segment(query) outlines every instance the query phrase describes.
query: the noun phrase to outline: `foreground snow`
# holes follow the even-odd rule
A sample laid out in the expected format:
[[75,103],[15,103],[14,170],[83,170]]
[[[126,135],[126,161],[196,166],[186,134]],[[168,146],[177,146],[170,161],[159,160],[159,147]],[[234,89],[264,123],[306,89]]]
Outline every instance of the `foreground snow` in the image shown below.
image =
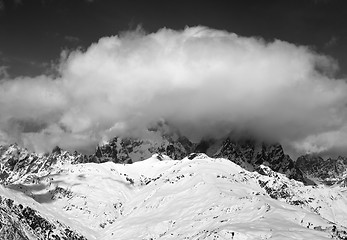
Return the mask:
[[0,195],[13,199],[19,204],[28,205],[50,219],[56,219],[74,229],[88,239],[233,239],[320,239],[343,238],[347,223],[347,200],[340,188],[334,188],[307,186],[272,171],[266,167],[262,167],[263,175],[253,172],[249,172],[228,160],[210,158],[203,154],[199,154],[194,158],[175,161],[163,156],[156,155],[144,161],[126,165],[109,162],[101,164],[90,163],[73,165],[65,163],[49,171],[26,175],[13,184],[0,188]]

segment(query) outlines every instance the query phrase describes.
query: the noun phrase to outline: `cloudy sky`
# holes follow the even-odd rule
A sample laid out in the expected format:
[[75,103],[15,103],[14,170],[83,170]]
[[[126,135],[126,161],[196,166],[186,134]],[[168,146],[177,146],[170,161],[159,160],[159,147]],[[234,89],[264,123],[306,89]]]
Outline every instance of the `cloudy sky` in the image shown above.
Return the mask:
[[37,151],[48,151],[56,145],[72,150],[86,150],[117,134],[142,134],[147,125],[164,118],[177,127],[193,141],[207,136],[219,137],[232,132],[279,141],[296,153],[317,152],[324,154],[347,154],[347,83],[347,31],[344,25],[347,4],[344,0],[256,1],[181,1],[41,0],[0,0],[0,143],[15,142]]

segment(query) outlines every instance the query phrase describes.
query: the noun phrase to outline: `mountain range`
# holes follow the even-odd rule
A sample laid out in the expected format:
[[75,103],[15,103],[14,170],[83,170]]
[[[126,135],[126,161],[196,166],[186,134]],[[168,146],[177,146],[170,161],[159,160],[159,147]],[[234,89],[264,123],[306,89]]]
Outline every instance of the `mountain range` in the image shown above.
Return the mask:
[[325,160],[317,155],[303,155],[295,161],[286,154],[279,143],[262,142],[250,138],[238,139],[228,136],[222,139],[204,139],[198,143],[194,143],[166,124],[162,123],[148,129],[148,136],[143,138],[125,137],[115,137],[105,144],[98,146],[94,154],[87,156],[76,152],[70,153],[57,147],[51,153],[41,154],[33,153],[14,144],[0,147],[0,239],[221,239],[347,239],[347,158],[341,157]]

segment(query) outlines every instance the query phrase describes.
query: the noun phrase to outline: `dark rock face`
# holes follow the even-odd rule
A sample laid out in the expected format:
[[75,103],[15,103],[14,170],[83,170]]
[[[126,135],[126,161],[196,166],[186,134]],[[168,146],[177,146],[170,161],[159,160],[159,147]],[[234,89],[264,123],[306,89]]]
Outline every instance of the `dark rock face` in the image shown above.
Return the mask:
[[190,140],[180,134],[179,131],[173,128],[164,122],[160,122],[148,129],[148,135],[140,138],[126,137],[115,137],[107,143],[101,146],[98,146],[95,153],[90,158],[90,162],[103,162],[112,161],[116,163],[130,163],[146,159],[152,156],[153,154],[158,153],[164,154],[175,160],[182,159],[192,152],[195,146]]
[[295,167],[295,163],[294,162],[289,156],[290,155],[285,154],[281,145],[277,143],[278,144],[264,144],[263,142],[261,152],[257,152],[256,159],[255,163],[258,164],[260,163],[268,166],[273,170],[277,172],[282,173],[286,175],[291,179],[293,179],[304,182],[303,176],[301,172],[298,168]]
[[321,157],[317,155],[309,154],[311,155],[305,155],[298,158],[296,162],[296,166],[306,175],[310,178],[314,178],[323,183],[328,185],[339,184],[347,187],[347,158],[339,156],[337,159],[329,158],[325,160]]
[[33,209],[27,206],[25,208],[22,204],[17,204],[11,199],[6,198],[0,196],[0,239],[16,239],[20,240],[35,239],[40,239],[57,240],[61,239],[82,240],[86,240],[86,238],[58,221],[53,222],[44,218],[40,213]]
[[215,157],[221,157],[226,158],[230,160],[243,167],[247,167],[248,170],[251,166],[250,163],[252,162],[254,158],[255,148],[255,141],[249,140],[243,140],[235,141],[230,138],[226,138],[223,143],[221,147],[214,156]]
[[191,151],[192,144],[187,138],[181,137],[176,140],[169,139],[163,137],[162,141],[158,142],[154,140],[149,139],[145,139],[125,138],[116,137],[111,140],[107,144],[97,147],[95,154],[90,157],[90,162],[104,162],[111,161],[117,163],[130,163],[143,160],[148,158],[152,156],[153,154],[158,153],[164,154],[168,156],[173,159],[182,159],[188,155]]
[[59,146],[57,146],[52,150],[52,154],[61,154],[62,150]]
[[276,144],[260,143],[250,139],[242,140],[237,140],[237,141],[227,138],[223,143],[220,149],[213,157],[221,157],[226,158],[232,161],[246,169],[251,171],[256,170],[261,164],[265,165],[269,167],[274,171],[285,174],[289,178],[304,182],[304,178],[302,172],[296,167],[294,162],[289,156],[285,154],[281,145],[277,143]]

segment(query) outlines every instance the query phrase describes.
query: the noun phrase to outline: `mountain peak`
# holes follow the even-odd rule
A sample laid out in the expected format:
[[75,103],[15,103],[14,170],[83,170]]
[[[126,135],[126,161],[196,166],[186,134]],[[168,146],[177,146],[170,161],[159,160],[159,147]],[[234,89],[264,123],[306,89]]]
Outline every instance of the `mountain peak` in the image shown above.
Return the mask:
[[77,153],[71,154],[68,152],[61,149],[53,151],[50,155],[49,153],[43,154],[38,154],[30,152],[27,149],[19,147],[17,144],[13,144],[6,146],[0,146],[0,168],[2,171],[0,175],[0,183],[13,183],[19,180],[23,177],[27,176],[32,173],[48,174],[53,166],[57,165],[74,164],[78,163],[87,162],[87,157],[81,154]]
[[130,163],[144,160],[156,153],[163,153],[173,159],[182,159],[192,152],[192,150],[195,146],[189,139],[181,135],[177,129],[169,125],[167,122],[159,121],[159,122],[149,127],[144,135],[140,137],[122,137],[118,136],[113,138],[105,144],[101,145],[96,148],[96,152],[92,156],[91,161],[96,162],[104,162],[111,161],[117,163]]
[[328,185],[339,184],[344,184],[347,180],[347,158],[339,156],[338,158],[332,158],[324,159],[318,155],[314,154],[307,154],[298,158],[296,162],[296,166],[301,169],[304,174],[309,178],[318,183],[323,183]]
[[250,171],[256,170],[261,164],[265,165],[269,167],[273,170],[277,172],[282,173],[286,175],[290,178],[305,182],[303,176],[300,170],[296,168],[294,161],[290,157],[284,153],[283,148],[280,143],[275,143],[259,142],[253,139],[247,139],[235,140],[229,137],[223,142],[221,147],[214,156],[227,158],[241,166]]

